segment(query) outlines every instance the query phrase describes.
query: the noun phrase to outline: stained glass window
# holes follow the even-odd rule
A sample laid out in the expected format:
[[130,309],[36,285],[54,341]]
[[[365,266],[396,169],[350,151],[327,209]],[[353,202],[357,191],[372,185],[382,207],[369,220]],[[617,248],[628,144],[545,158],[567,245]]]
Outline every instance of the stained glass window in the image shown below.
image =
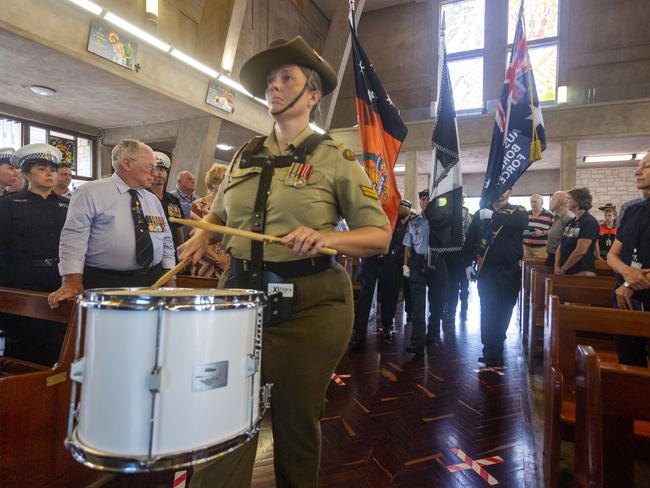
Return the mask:
[[485,0],[465,0],[454,3],[442,4],[441,11],[445,16],[445,38],[447,53],[450,54],[478,49],[482,49],[484,45],[484,24]]
[[[528,41],[558,36],[558,6],[559,0],[525,0],[524,9],[525,24],[526,36]],[[513,41],[521,0],[509,0],[508,42],[510,45]]]
[[481,109],[483,105],[483,57],[477,58],[473,58],[449,61],[449,68],[450,76],[454,98],[455,110]]
[[550,101],[555,100],[557,75],[557,63],[558,59],[557,52],[557,45],[534,47],[529,48],[529,55],[533,69],[538,96],[541,101]]

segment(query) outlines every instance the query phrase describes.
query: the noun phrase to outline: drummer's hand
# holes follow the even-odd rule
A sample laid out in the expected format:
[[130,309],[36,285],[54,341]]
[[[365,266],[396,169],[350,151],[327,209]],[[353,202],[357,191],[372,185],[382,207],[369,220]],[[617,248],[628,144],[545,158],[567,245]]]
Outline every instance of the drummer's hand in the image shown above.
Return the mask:
[[75,297],[84,291],[81,274],[71,274],[63,276],[62,281],[62,286],[57,290],[48,295],[48,303],[53,310],[58,307],[61,301],[66,299]]
[[301,226],[296,229],[282,238],[280,242],[292,248],[295,253],[302,256],[308,255],[311,256],[318,254],[320,250],[326,243],[326,239],[325,234],[305,226]]
[[179,261],[181,261],[188,257],[192,257],[192,261],[195,265],[203,255],[207,249],[209,244],[209,233],[203,230],[197,229],[196,233],[189,239],[179,246],[177,250]]

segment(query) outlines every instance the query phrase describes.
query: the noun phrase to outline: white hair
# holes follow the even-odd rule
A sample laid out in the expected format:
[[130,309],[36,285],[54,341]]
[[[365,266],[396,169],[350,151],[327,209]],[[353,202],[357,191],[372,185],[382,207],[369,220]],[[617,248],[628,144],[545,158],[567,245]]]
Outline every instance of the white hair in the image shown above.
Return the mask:
[[140,141],[135,139],[124,139],[113,148],[111,154],[111,160],[113,168],[117,171],[126,157],[137,157],[137,153],[144,144]]

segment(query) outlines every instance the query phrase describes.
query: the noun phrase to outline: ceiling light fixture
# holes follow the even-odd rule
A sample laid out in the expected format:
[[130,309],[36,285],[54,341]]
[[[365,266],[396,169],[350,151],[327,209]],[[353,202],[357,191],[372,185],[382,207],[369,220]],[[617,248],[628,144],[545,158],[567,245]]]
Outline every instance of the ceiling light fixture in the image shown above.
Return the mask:
[[139,28],[111,12],[107,12],[104,17],[105,20],[121,28],[127,32],[143,40],[149,44],[163,51],[168,52],[171,48],[171,46],[163,41]]
[[159,17],[158,1],[159,0],[146,0],[145,10],[147,14],[154,15],[152,16]]
[[94,15],[98,15],[102,12],[103,8],[100,6],[90,1],[86,0],[69,0],[69,1],[86,10],[94,14]]
[[34,93],[43,96],[52,96],[58,91],[54,89],[46,86],[35,85],[32,85],[28,88]]
[[178,59],[213,78],[219,78],[219,73],[215,70],[202,63],[179,50],[174,47],[170,54],[174,57]]
[[401,165],[398,165],[394,166],[394,172],[405,172],[406,167]]
[[225,151],[229,151],[233,149],[233,146],[226,144],[217,144],[216,147],[221,150]]
[[219,79],[220,82],[225,84],[229,86],[235,90],[249,97],[256,98],[239,83],[233,80],[226,75],[222,75]]
[[648,153],[647,152],[643,152],[641,153],[636,153],[634,159],[640,161],[648,155]]
[[634,154],[619,154],[617,155],[612,155],[590,156],[586,156],[583,158],[583,162],[586,163],[611,162],[615,162],[630,161],[634,159]]
[[324,134],[326,131],[322,129],[314,123],[310,122],[309,125],[310,128],[315,132],[319,134]]

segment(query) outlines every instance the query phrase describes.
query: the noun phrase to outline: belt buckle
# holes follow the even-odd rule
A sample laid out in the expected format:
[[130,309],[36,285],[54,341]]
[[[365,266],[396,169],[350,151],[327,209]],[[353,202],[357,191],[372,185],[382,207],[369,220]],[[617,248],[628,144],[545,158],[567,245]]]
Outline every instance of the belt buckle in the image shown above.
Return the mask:
[[43,262],[46,266],[51,267],[55,264],[56,260],[52,258],[46,258],[48,259],[44,259]]

